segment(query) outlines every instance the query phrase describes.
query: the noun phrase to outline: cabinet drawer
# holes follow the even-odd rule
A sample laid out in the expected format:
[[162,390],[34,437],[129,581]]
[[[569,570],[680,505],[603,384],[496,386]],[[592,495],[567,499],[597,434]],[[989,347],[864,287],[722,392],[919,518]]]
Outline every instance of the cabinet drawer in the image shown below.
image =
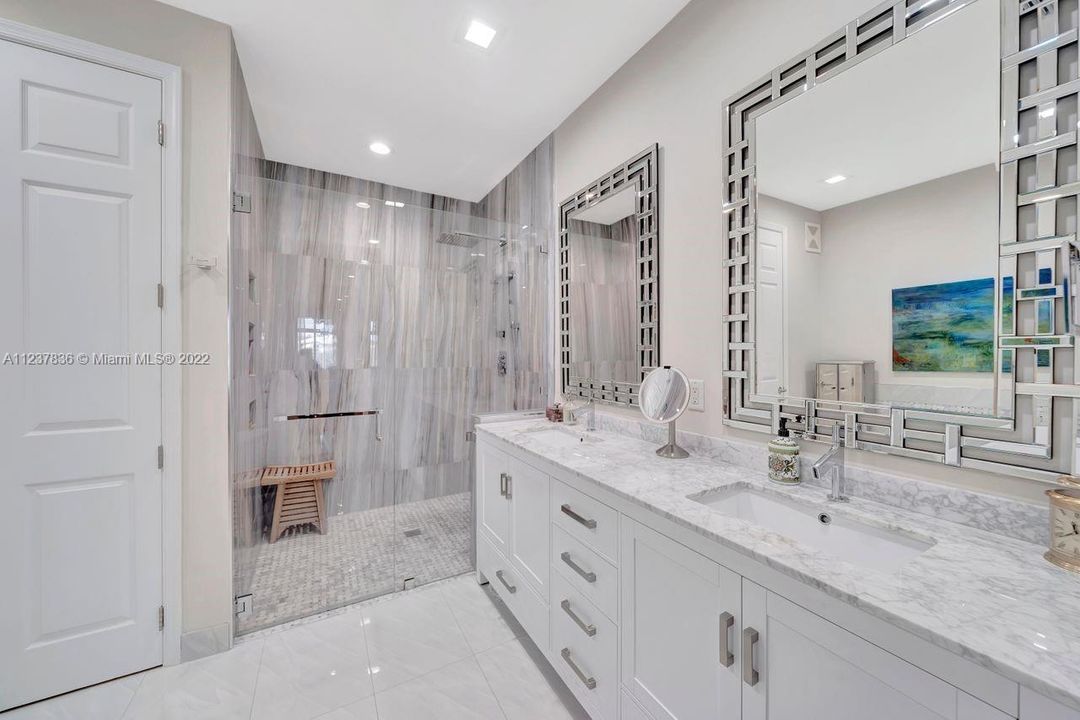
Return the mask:
[[541,649],[549,648],[549,621],[547,605],[511,567],[504,557],[500,555],[486,538],[480,537],[477,544],[477,566],[496,593],[533,640]]
[[653,720],[649,714],[633,699],[629,692],[624,689],[620,693],[620,698],[621,720]]
[[600,609],[611,620],[617,619],[618,595],[618,578],[616,568],[590,548],[558,526],[553,531],[554,539],[552,561],[553,568],[581,594]]
[[552,579],[551,627],[552,637],[552,660],[559,674],[594,718],[600,717],[612,720],[616,719],[619,692],[617,661],[618,644],[615,625],[558,573],[554,573]]
[[553,504],[552,515],[557,525],[617,565],[618,525],[618,515],[617,511],[595,499],[568,486],[561,482],[555,482],[552,491]]

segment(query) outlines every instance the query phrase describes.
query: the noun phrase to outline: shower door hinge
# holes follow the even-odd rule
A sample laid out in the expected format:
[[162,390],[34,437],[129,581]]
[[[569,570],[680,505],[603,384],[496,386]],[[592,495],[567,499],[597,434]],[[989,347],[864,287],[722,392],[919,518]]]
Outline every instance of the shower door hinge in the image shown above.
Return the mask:
[[544,255],[549,254],[547,250],[546,245],[541,245],[539,246],[538,247],[539,253]]
[[234,212],[241,213],[252,213],[252,204],[251,195],[234,191],[232,195],[232,208]]
[[234,601],[234,614],[239,618],[247,617],[252,613],[253,607],[253,595],[249,593],[241,596],[235,596]]
[[474,442],[476,438],[475,432],[471,431],[466,431],[465,436],[465,442]]
[[157,127],[157,134],[158,142],[160,146],[165,146],[165,123],[159,120]]
[[159,606],[158,615],[158,621],[159,631],[163,631],[165,624],[165,607],[163,606]]
[[163,284],[159,283],[157,286],[157,305],[160,309],[164,307],[165,291]]
[[164,465],[164,450],[163,445],[159,445],[157,449],[157,460],[159,469],[163,469]]

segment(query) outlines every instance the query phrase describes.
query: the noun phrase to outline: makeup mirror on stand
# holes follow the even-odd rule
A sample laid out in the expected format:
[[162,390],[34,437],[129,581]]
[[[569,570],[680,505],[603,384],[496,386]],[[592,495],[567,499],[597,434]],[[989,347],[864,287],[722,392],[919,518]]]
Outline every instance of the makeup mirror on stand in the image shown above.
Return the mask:
[[668,423],[668,443],[655,451],[659,456],[672,459],[688,458],[690,454],[676,443],[676,421],[687,408],[690,395],[689,382],[685,374],[679,370],[666,366],[651,371],[642,382],[639,398],[639,406],[644,416],[653,422]]

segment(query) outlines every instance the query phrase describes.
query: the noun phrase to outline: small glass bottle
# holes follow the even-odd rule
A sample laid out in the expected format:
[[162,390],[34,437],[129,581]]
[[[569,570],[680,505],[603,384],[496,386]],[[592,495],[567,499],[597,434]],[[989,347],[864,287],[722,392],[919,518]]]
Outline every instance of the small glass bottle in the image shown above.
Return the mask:
[[787,418],[780,418],[778,435],[768,443],[768,475],[770,480],[784,484],[797,484],[801,482],[800,471],[799,444],[790,436],[790,432],[787,428]]

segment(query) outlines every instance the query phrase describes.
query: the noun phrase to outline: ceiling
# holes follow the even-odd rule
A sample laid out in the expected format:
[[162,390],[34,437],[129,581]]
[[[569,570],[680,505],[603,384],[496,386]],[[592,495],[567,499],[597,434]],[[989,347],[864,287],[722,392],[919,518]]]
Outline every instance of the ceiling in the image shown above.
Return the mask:
[[[997,2],[976,2],[802,95],[761,116],[757,122],[757,179],[759,192],[818,211],[828,209],[997,161],[999,144],[999,19]],[[830,185],[824,180],[841,174],[848,180]]]
[[[479,200],[685,5],[688,0],[316,0],[302,4],[291,0],[163,0],[169,4],[231,25],[266,155],[271,159],[468,200]],[[487,51],[464,41],[464,33],[474,18],[498,31]],[[367,148],[374,141],[387,142],[394,152],[377,156]]]

